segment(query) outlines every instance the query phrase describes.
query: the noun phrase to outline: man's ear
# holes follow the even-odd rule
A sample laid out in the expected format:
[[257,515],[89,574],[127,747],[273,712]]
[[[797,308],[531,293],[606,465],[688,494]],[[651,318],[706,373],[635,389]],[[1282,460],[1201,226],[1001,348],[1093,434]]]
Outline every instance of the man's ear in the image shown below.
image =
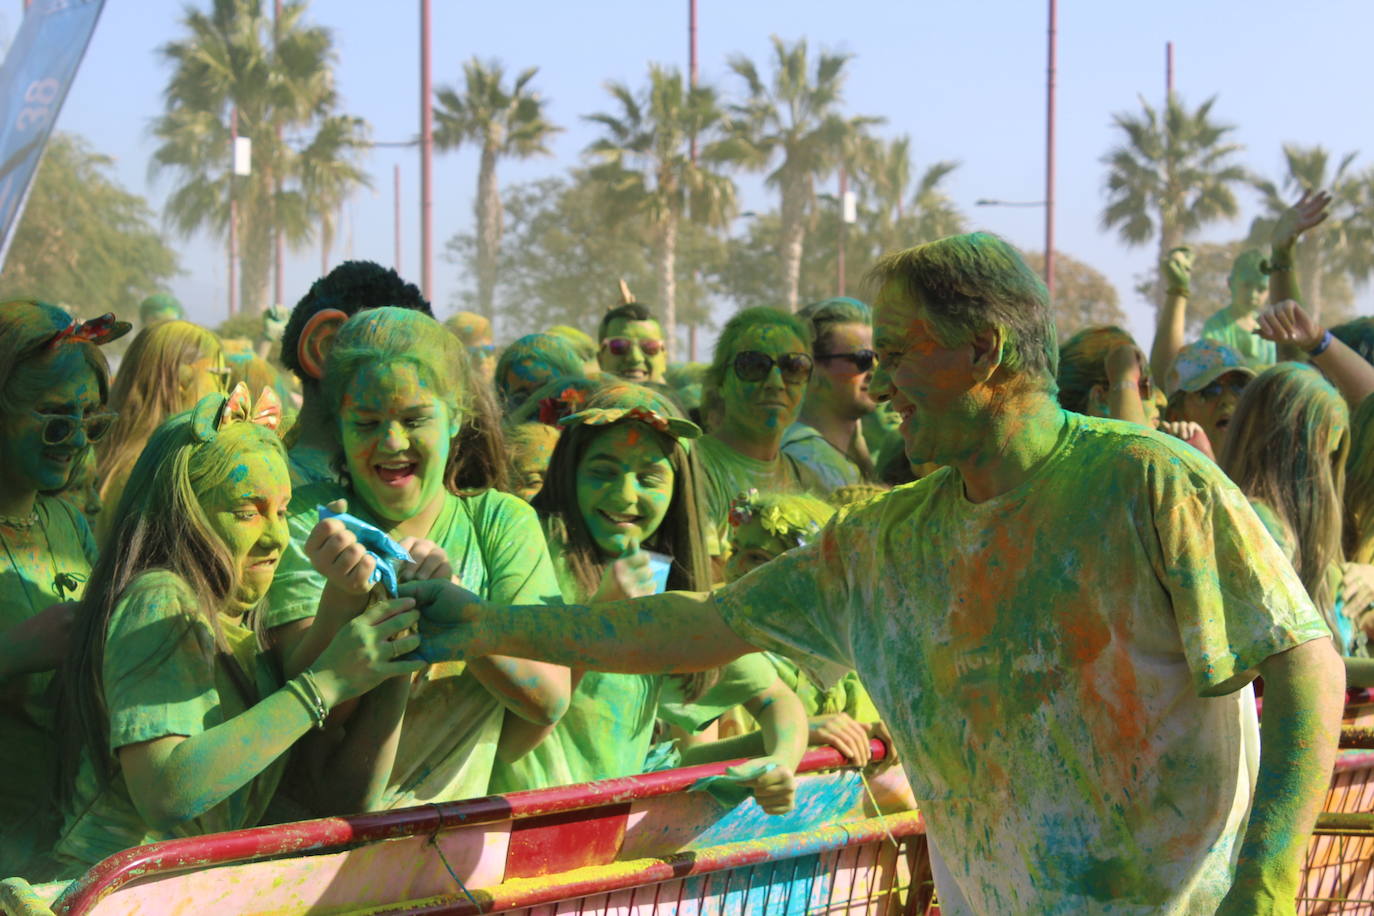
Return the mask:
[[993,327],[975,333],[970,342],[972,354],[971,370],[976,381],[986,383],[1003,363],[1004,336],[1001,328]]
[[1087,403],[1090,415],[1109,417],[1110,413],[1108,407],[1106,386],[1099,384],[1094,384],[1089,391]]
[[297,360],[305,374],[316,380],[322,379],[325,363],[335,335],[348,317],[344,312],[338,309],[322,309],[307,320],[298,338],[297,345]]

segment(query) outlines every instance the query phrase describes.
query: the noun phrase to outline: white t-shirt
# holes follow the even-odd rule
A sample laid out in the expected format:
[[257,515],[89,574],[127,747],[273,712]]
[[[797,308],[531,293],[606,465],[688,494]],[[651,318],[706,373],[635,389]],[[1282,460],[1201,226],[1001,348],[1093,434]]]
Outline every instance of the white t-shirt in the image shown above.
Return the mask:
[[967,501],[959,475],[950,468],[839,513],[821,535],[719,592],[716,599],[724,619],[752,645],[791,656],[821,679],[855,668],[890,728],[910,782],[948,873],[940,892],[973,913],[1211,912],[1227,889],[1253,789],[1255,710],[1247,685],[1264,658],[1328,633],[1295,574],[1242,495],[1209,460],[1174,439],[1128,424],[1067,414],[1057,448],[1022,486],[979,505]]

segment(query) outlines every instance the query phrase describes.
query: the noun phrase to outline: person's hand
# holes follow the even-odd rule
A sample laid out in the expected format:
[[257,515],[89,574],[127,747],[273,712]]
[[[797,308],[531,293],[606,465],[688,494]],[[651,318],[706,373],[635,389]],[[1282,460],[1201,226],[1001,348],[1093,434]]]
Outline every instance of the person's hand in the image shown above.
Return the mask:
[[388,678],[410,674],[425,668],[423,660],[401,658],[420,647],[421,638],[410,630],[421,620],[413,599],[404,598],[379,602],[345,624],[309,669],[327,706],[332,708],[343,702],[365,693]]
[[647,553],[639,549],[637,544],[632,544],[625,554],[605,566],[598,589],[591,599],[593,604],[641,597],[654,594],[655,588],[653,573]]
[[872,760],[868,729],[845,713],[812,717],[809,723],[808,743],[829,745],[840,751],[851,763],[860,766],[865,766]]
[[[304,550],[314,569],[325,577],[329,585],[346,594],[357,596],[367,595],[371,588],[370,579],[376,567],[376,560],[358,541],[355,535],[335,518],[320,520],[313,528],[304,545]],[[333,511],[341,513],[348,511],[346,500],[337,500],[327,505]]]
[[1199,435],[1205,435],[1200,425],[1192,421],[1161,421],[1158,430],[1185,441],[1188,441]]
[[442,580],[415,580],[398,584],[400,596],[413,598],[420,613],[419,628],[421,640],[418,655],[427,661],[456,661],[484,656],[492,653],[478,648],[481,621],[486,610],[486,605],[479,596],[451,582]]
[[1257,315],[1258,326],[1256,333],[1262,338],[1281,344],[1290,343],[1308,352],[1321,342],[1324,331],[1298,303],[1292,300],[1285,300],[1269,307]]
[[1190,291],[1191,272],[1194,261],[1194,253],[1192,247],[1184,245],[1171,249],[1161,263],[1160,269],[1168,292],[1187,296]]
[[1147,374],[1145,357],[1138,347],[1131,343],[1125,343],[1114,347],[1107,355],[1104,362],[1109,381],[1113,386],[1119,383],[1136,382]]
[[1374,630],[1374,564],[1346,563],[1343,568],[1342,595],[1343,613],[1368,635]]
[[1277,220],[1271,233],[1271,244],[1274,250],[1290,250],[1297,242],[1301,234],[1318,225],[1328,217],[1332,196],[1327,192],[1306,190],[1298,202],[1283,212]]
[[737,778],[757,769],[767,769],[755,777],[742,780],[740,784],[752,789],[756,800],[761,808],[770,815],[784,814],[792,810],[795,804],[796,782],[793,770],[770,756],[750,760],[726,770],[724,775]]
[[895,765],[899,762],[897,747],[888,727],[883,721],[876,721],[865,726],[870,738],[878,738],[884,743],[887,749],[887,754],[877,767],[875,772],[882,772]]
[[75,601],[54,604],[3,632],[3,648],[0,652],[0,677],[11,676],[54,670],[66,659],[79,604]]
[[444,549],[431,540],[409,536],[399,542],[400,546],[409,552],[414,562],[403,563],[398,572],[398,581],[439,580],[450,580],[454,577],[451,565]]

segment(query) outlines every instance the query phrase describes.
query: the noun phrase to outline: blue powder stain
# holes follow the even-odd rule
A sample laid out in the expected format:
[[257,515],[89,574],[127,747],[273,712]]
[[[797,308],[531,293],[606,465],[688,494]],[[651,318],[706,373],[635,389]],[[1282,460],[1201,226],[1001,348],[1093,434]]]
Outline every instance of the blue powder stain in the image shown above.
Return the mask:
[[246,465],[240,464],[235,467],[230,473],[229,480],[236,483],[242,481],[247,478],[249,472]]

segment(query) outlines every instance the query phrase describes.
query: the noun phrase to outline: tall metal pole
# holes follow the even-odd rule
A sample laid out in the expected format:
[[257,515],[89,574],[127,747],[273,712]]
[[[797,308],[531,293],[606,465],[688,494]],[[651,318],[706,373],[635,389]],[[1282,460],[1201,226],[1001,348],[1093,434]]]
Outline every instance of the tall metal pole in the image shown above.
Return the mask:
[[1174,55],[1173,42],[1166,42],[1166,103],[1172,100],[1174,89]]
[[229,242],[228,285],[228,312],[231,317],[235,314],[237,306],[237,273],[238,251],[237,224],[237,207],[235,191],[236,178],[234,161],[237,154],[238,127],[237,120],[237,105],[231,107],[230,122],[230,156],[231,160],[229,174]]
[[421,282],[424,297],[433,299],[432,273],[432,162],[433,140],[431,73],[431,35],[430,0],[420,0],[421,32],[421,52],[420,57],[421,79]]
[[[284,258],[284,240],[280,226],[280,216],[275,209],[280,203],[282,188],[280,170],[274,172],[274,187],[276,198],[273,205],[274,283],[273,290],[273,304],[278,305],[284,304],[283,284]],[[274,54],[280,38],[280,23],[282,15],[282,0],[274,0]],[[275,138],[279,152],[282,142],[282,126],[279,119],[275,129]],[[282,161],[279,153],[278,164]]]
[[[697,50],[697,0],[688,0],[689,12],[689,71],[690,87],[695,88],[698,83],[699,74]],[[697,328],[695,322],[688,322],[688,339],[689,359],[693,362],[697,362]],[[698,140],[694,131],[690,139],[690,150],[691,162],[695,166],[698,155]]]
[[846,260],[847,226],[845,209],[848,191],[847,167],[842,163],[839,170],[839,241],[837,261],[837,295],[842,297],[846,295]]
[[401,196],[401,171],[398,163],[394,168],[394,243],[395,247],[394,268],[398,274],[402,274],[402,219]]
[[1044,277],[1048,293],[1053,297],[1055,284],[1054,214],[1055,206],[1055,106],[1057,39],[1057,0],[1048,0],[1048,42],[1047,97],[1046,163],[1045,221],[1045,238]]

